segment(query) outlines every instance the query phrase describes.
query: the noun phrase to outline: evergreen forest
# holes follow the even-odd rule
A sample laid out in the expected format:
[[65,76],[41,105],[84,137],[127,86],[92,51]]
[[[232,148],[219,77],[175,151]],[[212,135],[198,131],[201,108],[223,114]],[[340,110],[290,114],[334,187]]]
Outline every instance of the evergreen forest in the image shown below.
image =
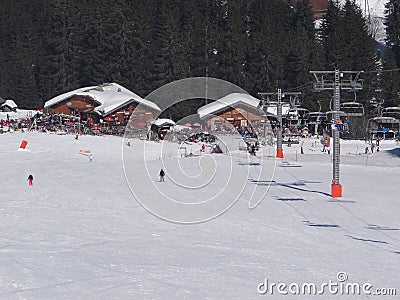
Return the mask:
[[[289,1],[275,0],[94,0],[87,1],[51,0],[3,0],[0,12],[0,96],[5,99],[13,99],[20,108],[42,108],[45,101],[59,94],[81,87],[110,82],[116,82],[143,97],[159,87],[179,79],[204,76],[222,79],[234,83],[258,98],[258,92],[274,92],[278,88],[288,91],[302,93],[302,105],[312,110],[318,110],[318,100],[329,100],[331,92],[313,93],[313,78],[309,70],[332,70],[336,69],[354,71],[362,70],[363,90],[357,93],[357,101],[363,103],[370,115],[377,113],[369,105],[371,99],[384,98],[385,107],[399,105],[400,85],[400,4],[398,0],[387,1],[385,14],[386,48],[378,47],[371,33],[368,22],[354,1],[348,0],[343,2],[331,1],[324,20],[317,31],[310,0]],[[187,109],[190,114],[205,102],[201,101],[189,102]],[[353,101],[354,93],[345,92],[342,96],[345,101]],[[330,101],[322,101],[323,108],[327,109]]]

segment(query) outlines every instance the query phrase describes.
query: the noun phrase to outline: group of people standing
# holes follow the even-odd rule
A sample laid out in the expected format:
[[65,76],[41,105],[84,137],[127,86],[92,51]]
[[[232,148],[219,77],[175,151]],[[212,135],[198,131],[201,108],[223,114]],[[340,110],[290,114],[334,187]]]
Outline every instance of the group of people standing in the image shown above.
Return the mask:
[[369,149],[368,145],[366,148],[365,146],[365,154],[368,154],[370,149],[371,153],[375,153],[374,152],[376,148],[376,152],[379,152],[380,151],[379,144],[375,145],[375,143],[372,143]]

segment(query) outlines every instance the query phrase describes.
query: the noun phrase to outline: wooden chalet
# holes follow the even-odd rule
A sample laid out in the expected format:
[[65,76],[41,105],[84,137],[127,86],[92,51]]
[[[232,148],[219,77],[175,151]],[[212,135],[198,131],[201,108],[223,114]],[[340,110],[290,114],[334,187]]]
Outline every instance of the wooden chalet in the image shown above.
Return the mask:
[[132,115],[133,126],[136,123],[145,124],[154,119],[154,114],[161,111],[159,107],[154,103],[144,99],[120,85],[113,83],[107,83],[97,86],[85,87],[59,95],[47,101],[44,106],[45,110],[49,111],[56,114],[63,114],[73,116],[79,116],[83,121],[91,117],[96,122],[101,119],[110,122],[116,122],[124,126]]
[[260,100],[253,97],[251,95],[238,93],[232,93],[216,101],[199,108],[197,112],[200,118],[207,123],[207,127],[213,130],[223,130],[224,123],[226,124],[230,124],[234,127],[240,128],[255,125],[252,123],[266,120],[262,113],[258,109]]

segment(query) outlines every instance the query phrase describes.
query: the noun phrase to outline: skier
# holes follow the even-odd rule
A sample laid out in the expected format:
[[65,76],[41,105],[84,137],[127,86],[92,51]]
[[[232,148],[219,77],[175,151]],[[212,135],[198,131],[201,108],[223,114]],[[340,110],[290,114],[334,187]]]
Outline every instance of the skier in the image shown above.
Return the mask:
[[347,117],[343,122],[344,126],[344,128],[348,134],[349,132],[349,121]]
[[27,179],[28,181],[28,185],[31,186],[33,185],[33,175],[29,175]]
[[160,182],[164,182],[165,173],[163,169],[161,169],[159,174],[160,178]]
[[322,152],[325,153],[326,152],[327,144],[327,140],[322,138],[321,137],[321,142],[323,146]]
[[94,157],[93,154],[89,154],[89,162],[93,162],[94,161]]

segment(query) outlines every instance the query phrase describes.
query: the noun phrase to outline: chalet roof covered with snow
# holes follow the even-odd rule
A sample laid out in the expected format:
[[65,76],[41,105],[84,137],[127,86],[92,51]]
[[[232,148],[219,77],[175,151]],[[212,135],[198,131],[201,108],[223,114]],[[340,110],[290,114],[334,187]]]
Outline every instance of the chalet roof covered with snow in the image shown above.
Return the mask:
[[[17,104],[12,100],[8,99],[9,100],[5,100],[5,102],[0,105],[3,106],[7,106],[11,108],[11,109],[15,109],[17,108]],[[0,101],[1,103],[1,99]]]
[[156,111],[161,111],[157,104],[142,98],[136,94],[116,83],[108,83],[100,85],[81,88],[62,94],[51,99],[46,102],[44,107],[49,108],[76,95],[89,97],[100,104],[93,110],[104,116],[109,114],[132,102],[136,102]]
[[248,94],[240,93],[233,93],[206,105],[198,109],[197,112],[200,118],[202,119],[214,114],[228,107],[232,107],[232,108],[236,107],[241,104],[249,107],[255,109],[259,106],[260,100]]
[[[259,110],[258,109],[260,102],[260,100],[248,94],[240,93],[233,93],[204,106],[199,108],[197,112],[200,118],[203,119],[207,117],[215,114],[222,110],[226,109],[228,107],[234,108],[242,104],[255,110]],[[276,105],[272,104],[267,107],[267,114],[277,116],[277,109]],[[289,104],[282,104],[282,115],[286,115],[290,108]]]
[[175,126],[176,124],[173,120],[169,119],[168,119],[160,118],[162,119],[158,119],[152,122],[152,124],[153,124],[159,127],[168,126]]

